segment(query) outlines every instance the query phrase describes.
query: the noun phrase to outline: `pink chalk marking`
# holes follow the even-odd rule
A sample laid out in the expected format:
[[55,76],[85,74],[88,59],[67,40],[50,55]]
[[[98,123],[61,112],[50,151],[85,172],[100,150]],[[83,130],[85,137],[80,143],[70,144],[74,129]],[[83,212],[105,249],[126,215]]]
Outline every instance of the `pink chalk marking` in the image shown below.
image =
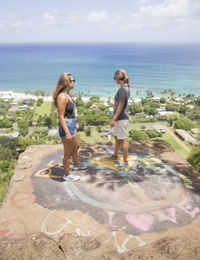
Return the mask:
[[155,215],[158,216],[160,221],[164,221],[167,220],[172,222],[176,224],[177,224],[176,217],[176,209],[174,208],[168,208],[170,209],[166,209],[166,210],[170,216],[168,216],[161,211],[155,211],[151,213]]
[[191,218],[194,218],[199,212],[200,214],[200,209],[197,207],[195,207],[192,211],[192,207],[193,206],[189,205],[188,199],[186,198],[178,204],[178,207],[182,210],[189,215],[190,215]]
[[127,214],[126,217],[127,220],[130,224],[143,231],[148,231],[151,227],[154,221],[153,216],[152,216],[148,214],[137,215],[131,214]]
[[197,194],[195,194],[194,197],[197,202],[200,202],[200,196]]
[[106,211],[109,217],[109,226],[113,228],[118,228],[118,226],[114,225],[113,222],[113,218],[116,213],[117,212]]
[[0,230],[0,236],[6,236],[7,233],[9,233],[9,230]]

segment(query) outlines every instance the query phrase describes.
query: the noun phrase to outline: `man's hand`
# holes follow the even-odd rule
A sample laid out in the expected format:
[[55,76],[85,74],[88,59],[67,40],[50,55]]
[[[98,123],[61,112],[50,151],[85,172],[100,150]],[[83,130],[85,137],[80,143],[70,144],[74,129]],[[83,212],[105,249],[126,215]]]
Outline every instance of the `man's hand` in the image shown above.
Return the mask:
[[115,120],[113,118],[110,123],[110,126],[113,127],[114,127],[115,123]]

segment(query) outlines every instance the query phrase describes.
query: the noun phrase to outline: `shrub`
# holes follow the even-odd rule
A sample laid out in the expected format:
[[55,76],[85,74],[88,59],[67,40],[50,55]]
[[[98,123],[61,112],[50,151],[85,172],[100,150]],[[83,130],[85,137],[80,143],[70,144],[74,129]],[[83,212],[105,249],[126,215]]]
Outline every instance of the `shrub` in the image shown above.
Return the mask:
[[182,129],[186,131],[189,131],[196,126],[195,125],[190,119],[186,118],[179,118],[175,123],[175,125],[174,125],[176,129]]
[[129,136],[132,140],[136,140],[136,141],[148,139],[148,135],[147,137],[146,133],[139,131],[135,129],[133,129],[129,131]]
[[154,130],[152,129],[148,129],[146,132],[146,133],[150,138],[161,137],[162,135],[162,133],[158,133]]

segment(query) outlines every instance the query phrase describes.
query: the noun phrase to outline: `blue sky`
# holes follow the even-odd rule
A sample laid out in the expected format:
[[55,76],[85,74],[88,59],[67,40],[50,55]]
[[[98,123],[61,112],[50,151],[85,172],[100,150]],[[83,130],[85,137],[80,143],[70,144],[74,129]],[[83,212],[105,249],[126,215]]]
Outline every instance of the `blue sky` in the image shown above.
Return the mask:
[[200,0],[100,0],[47,0],[36,0],[32,1],[18,0],[1,0],[0,9],[0,43],[9,42],[200,42]]

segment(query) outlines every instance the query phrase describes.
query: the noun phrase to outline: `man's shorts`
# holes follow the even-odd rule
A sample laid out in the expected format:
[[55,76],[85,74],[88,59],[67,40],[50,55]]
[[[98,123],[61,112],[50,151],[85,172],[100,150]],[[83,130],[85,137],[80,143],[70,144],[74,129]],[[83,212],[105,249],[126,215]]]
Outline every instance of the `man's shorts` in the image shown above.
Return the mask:
[[129,121],[130,120],[119,120],[117,122],[116,120],[114,127],[113,126],[113,131],[114,137],[115,135],[117,139],[120,140],[126,139],[126,132]]
[[[76,119],[65,119],[66,124],[71,135],[73,137],[75,136],[76,128]],[[59,134],[61,138],[63,138],[67,135],[66,134],[62,126],[61,125],[60,123],[59,126]]]

